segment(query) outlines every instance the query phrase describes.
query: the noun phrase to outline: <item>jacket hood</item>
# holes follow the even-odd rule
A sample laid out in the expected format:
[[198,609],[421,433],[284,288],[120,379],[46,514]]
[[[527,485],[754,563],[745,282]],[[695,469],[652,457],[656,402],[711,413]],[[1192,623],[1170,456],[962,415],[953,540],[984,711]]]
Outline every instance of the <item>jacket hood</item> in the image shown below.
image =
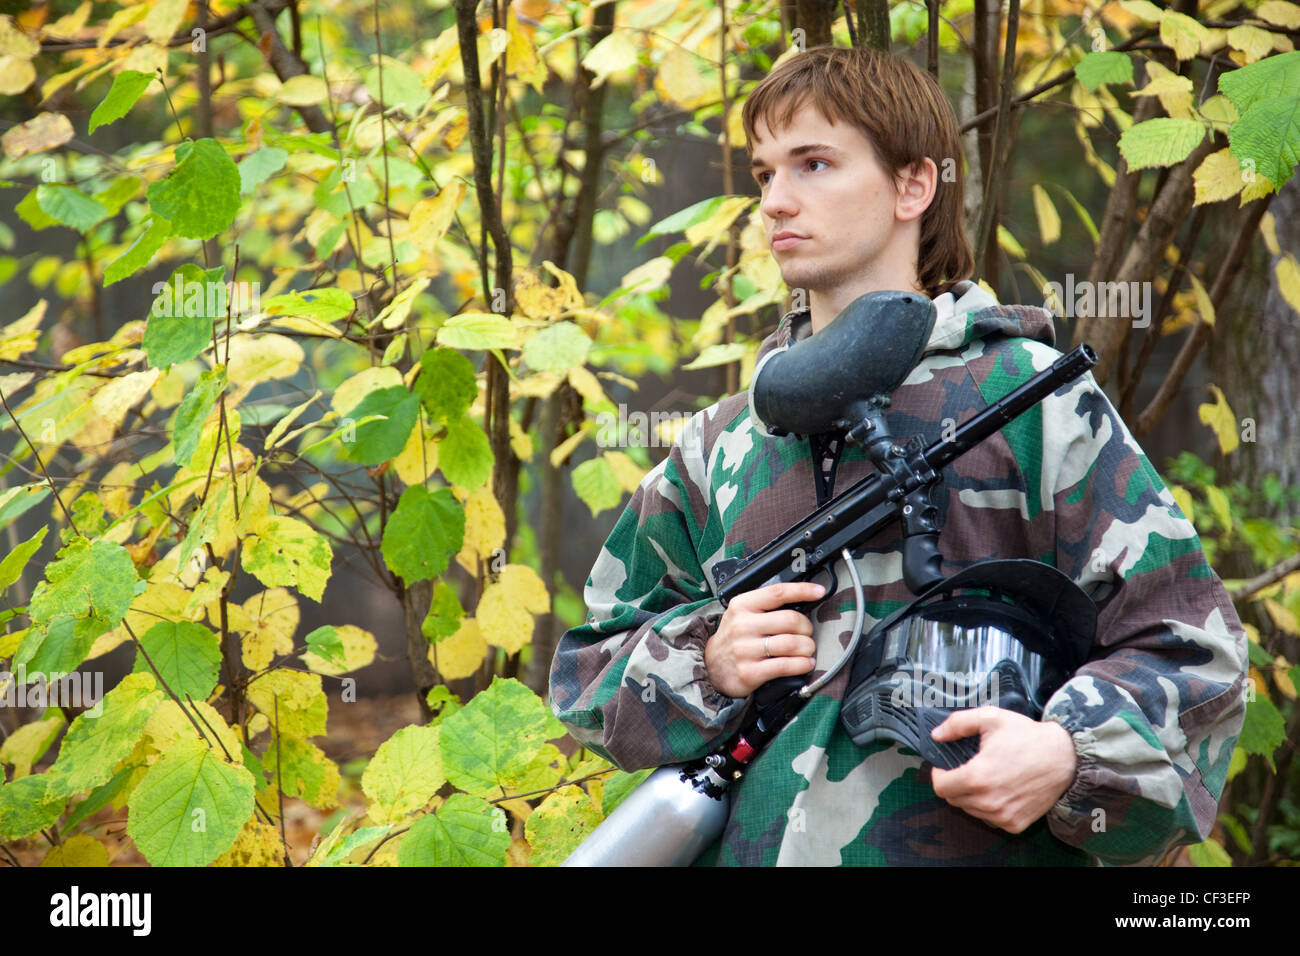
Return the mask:
[[[990,291],[969,280],[963,280],[933,300],[937,311],[936,322],[924,350],[925,354],[963,348],[978,339],[1029,338],[1051,345],[1056,344],[1052,312],[1042,307],[1018,305],[1000,305]],[[761,342],[756,361],[760,361],[770,352],[784,348],[811,335],[810,310],[804,309],[790,311],[783,316],[776,330]]]

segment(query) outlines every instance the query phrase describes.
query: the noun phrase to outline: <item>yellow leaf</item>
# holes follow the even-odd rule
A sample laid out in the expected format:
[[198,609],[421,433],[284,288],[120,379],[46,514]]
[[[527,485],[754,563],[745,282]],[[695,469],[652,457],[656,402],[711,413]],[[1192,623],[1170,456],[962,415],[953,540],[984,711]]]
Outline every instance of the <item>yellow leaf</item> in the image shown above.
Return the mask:
[[569,383],[585,401],[595,405],[608,400],[603,388],[595,375],[585,367],[579,366],[570,369],[567,374]]
[[279,101],[291,106],[303,107],[316,105],[324,101],[328,95],[328,90],[323,78],[309,74],[290,77],[277,91],[276,97]]
[[430,277],[426,275],[417,278],[393,298],[368,325],[373,326],[377,321],[385,329],[392,330],[404,324],[417,297],[428,285],[430,281]]
[[1035,183],[1031,190],[1037,219],[1041,237],[1044,244],[1050,245],[1059,239],[1061,223],[1059,214],[1047,193],[1040,184]]
[[513,452],[521,461],[528,462],[532,461],[533,455],[533,448],[531,436],[524,431],[516,420],[510,419],[510,441]]
[[335,629],[343,647],[343,665],[339,666],[331,661],[326,661],[309,650],[301,655],[303,663],[312,671],[328,676],[339,676],[346,673],[357,671],[373,662],[378,646],[377,641],[373,634],[355,625],[335,625]]
[[642,294],[656,290],[666,284],[671,274],[674,264],[671,258],[664,256],[659,256],[648,261],[626,273],[620,281],[620,286],[630,293]]
[[1250,641],[1257,644],[1260,644],[1260,637],[1258,629],[1252,624],[1243,622],[1242,625]]
[[0,95],[15,95],[27,89],[36,80],[36,72],[29,59],[20,59],[11,55],[0,56]]
[[[242,657],[244,665],[254,671],[260,671],[269,665],[275,654],[290,654],[293,649],[293,637],[299,625],[300,612],[295,595],[285,587],[278,587],[264,591],[245,601],[242,607],[245,617],[239,622],[242,635]],[[233,620],[230,627],[236,627]]]
[[590,49],[581,61],[583,67],[595,74],[590,88],[600,87],[609,76],[637,66],[638,52],[631,35],[626,29],[616,29]]
[[487,644],[482,634],[478,621],[473,618],[464,618],[454,634],[435,644],[430,645],[428,656],[431,663],[445,680],[453,680],[468,677],[477,672],[487,651]]
[[1300,623],[1295,614],[1281,604],[1271,599],[1265,599],[1263,603],[1269,615],[1277,628],[1289,634],[1300,636]]
[[457,27],[453,25],[444,30],[434,42],[428,53],[431,64],[422,81],[424,87],[433,87],[453,65],[459,62],[459,51]]
[[95,412],[111,431],[116,431],[130,409],[145,397],[161,375],[161,369],[151,368],[118,377],[102,387],[95,393],[92,403]]
[[1235,450],[1239,443],[1237,425],[1231,409],[1222,392],[1217,386],[1209,385],[1214,399],[1213,403],[1205,403],[1198,406],[1198,417],[1201,422],[1210,426],[1215,433],[1222,451],[1226,455]]
[[663,98],[675,102],[684,109],[691,110],[720,99],[720,83],[704,76],[699,69],[697,58],[679,46],[675,44],[669,46],[660,64],[653,85]]
[[1148,83],[1144,88],[1135,92],[1134,96],[1158,96],[1162,106],[1170,117],[1183,119],[1190,118],[1193,100],[1193,85],[1190,79],[1170,70],[1154,60],[1147,60]]
[[1300,6],[1283,0],[1266,0],[1254,10],[1256,16],[1270,23],[1290,28],[1300,28]]
[[157,0],[144,19],[144,28],[146,36],[156,44],[167,44],[180,26],[188,5],[188,0]]
[[476,572],[476,558],[488,559],[504,542],[506,529],[504,513],[488,485],[484,484],[475,491],[464,504],[465,518],[465,530],[462,550],[456,559],[472,574]]
[[1022,259],[1026,258],[1026,253],[1023,247],[1016,239],[1012,233],[1003,225],[999,224],[997,227],[997,240],[1000,247],[1009,254],[1017,258]]
[[590,430],[584,421],[584,426],[553,449],[550,455],[550,462],[553,467],[559,467],[561,462],[565,461],[588,435]]
[[[422,484],[437,468],[438,460],[438,441],[431,437],[431,433],[422,426],[413,428],[402,451],[393,461],[393,468],[404,483],[408,485]],[[423,437],[423,450],[421,446],[421,437]]]
[[149,12],[149,8],[142,3],[117,10],[111,17],[105,26],[101,29],[97,38],[97,47],[103,49],[112,38],[125,27],[133,25],[145,17]]
[[147,741],[147,762],[152,764],[160,756],[172,748],[178,741],[202,739],[222,757],[228,754],[236,762],[240,761],[242,752],[240,738],[215,709],[205,701],[186,702],[184,713],[175,701],[168,699],[163,701],[148,719],[143,734]]
[[84,26],[90,14],[92,5],[90,0],[85,0],[76,10],[47,25],[43,31],[46,36],[73,39]]
[[1207,156],[1201,163],[1193,174],[1195,189],[1195,205],[1223,200],[1238,194],[1245,185],[1239,161],[1231,155],[1227,147]]
[[408,221],[408,238],[424,251],[432,253],[436,250],[438,240],[445,234],[466,194],[466,188],[463,181],[456,179],[444,186],[435,197],[420,200],[411,209]]
[[203,618],[203,607],[188,608],[190,593],[185,587],[164,578],[155,565],[154,574],[147,583],[145,590],[135,597],[123,620],[122,624],[97,638],[87,656],[87,660],[102,656],[130,639],[125,625],[131,626],[137,636],[141,636],[160,620],[197,622]]
[[304,359],[303,348],[291,338],[273,333],[263,333],[251,336],[243,335],[231,337],[227,377],[231,383],[249,385],[272,379],[287,378],[296,374]]
[[731,196],[726,198],[710,216],[704,220],[688,227],[685,231],[686,240],[694,244],[721,239],[739,215],[753,204],[753,198],[746,196]]
[[1289,699],[1293,700],[1297,699],[1297,690],[1289,675],[1292,664],[1282,655],[1277,655],[1273,664],[1273,679],[1280,692]]
[[548,371],[543,371],[531,374],[520,380],[514,385],[515,397],[525,397],[548,398],[565,379],[561,374]]
[[[57,148],[72,139],[74,132],[71,124],[67,117],[61,113],[43,112],[34,118],[11,128],[0,137],[4,152],[8,158],[13,159]],[[50,95],[43,91],[46,98]]]
[[463,110],[457,109],[454,114],[452,122],[443,138],[444,146],[450,151],[455,151],[468,131],[468,114]]
[[604,456],[609,462],[616,477],[623,488],[630,493],[636,491],[647,472],[625,453],[616,451],[605,451]]
[[1300,312],[1300,267],[1292,254],[1288,252],[1277,261],[1275,268],[1279,290],[1284,298],[1294,311]]
[[515,276],[514,297],[521,311],[531,319],[555,319],[569,307],[569,295],[564,289],[551,287],[540,281],[532,271],[518,270]]
[[7,16],[0,16],[0,55],[10,55],[23,59],[31,60],[40,52],[40,42],[16,26],[12,18]]
[[32,764],[38,757],[38,753],[66,723],[61,713],[56,716],[26,724],[19,727],[8,736],[0,747],[0,762],[13,766],[12,781],[30,774]]
[[550,598],[545,586],[534,570],[525,565],[508,564],[502,571],[497,581],[487,584],[475,614],[485,640],[506,650],[508,654],[516,653],[531,640],[533,628],[533,614],[545,613],[550,608]]
[[108,849],[104,844],[86,834],[76,834],[64,839],[62,843],[51,848],[40,863],[40,867],[107,867],[109,863]]
[[278,829],[262,820],[254,813],[245,823],[231,848],[213,863],[213,867],[280,867],[284,865],[284,853]]
[[1197,311],[1202,321],[1210,326],[1214,326],[1216,320],[1214,307],[1207,291],[1197,277],[1189,271],[1188,277],[1192,285]]
[[1173,49],[1178,60],[1190,59],[1200,52],[1201,45],[1209,36],[1207,28],[1189,16],[1170,10],[1165,10],[1160,20],[1160,41]]
[[350,411],[369,393],[376,390],[403,384],[401,374],[397,369],[391,366],[383,367],[374,366],[366,368],[347,379],[339,385],[331,399],[331,408],[341,416]]
[[506,867],[527,867],[532,849],[523,838],[516,838],[506,850]]
[[1170,485],[1169,489],[1179,509],[1190,522],[1194,517],[1194,500],[1191,494],[1184,487],[1177,485]]
[[1247,63],[1254,62],[1266,56],[1273,50],[1273,35],[1269,32],[1251,25],[1244,24],[1227,30],[1227,41],[1230,46],[1245,53],[1247,57]]

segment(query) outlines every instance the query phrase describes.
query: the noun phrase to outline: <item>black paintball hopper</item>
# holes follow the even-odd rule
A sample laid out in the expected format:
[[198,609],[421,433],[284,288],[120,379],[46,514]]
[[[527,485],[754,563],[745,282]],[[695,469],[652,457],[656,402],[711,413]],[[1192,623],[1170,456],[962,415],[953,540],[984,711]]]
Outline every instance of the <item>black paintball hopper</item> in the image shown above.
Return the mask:
[[755,375],[752,398],[755,413],[772,431],[802,435],[830,432],[857,421],[869,403],[880,408],[919,362],[936,321],[934,302],[919,292],[877,291],[856,298],[821,331],[765,358]]

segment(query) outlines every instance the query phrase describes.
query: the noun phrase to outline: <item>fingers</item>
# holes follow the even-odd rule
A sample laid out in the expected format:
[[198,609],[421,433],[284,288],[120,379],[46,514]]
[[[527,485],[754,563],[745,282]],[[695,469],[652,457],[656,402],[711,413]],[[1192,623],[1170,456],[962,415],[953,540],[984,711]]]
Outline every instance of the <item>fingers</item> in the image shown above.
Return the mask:
[[990,728],[990,722],[996,722],[1001,711],[997,708],[985,706],[976,708],[956,710],[951,714],[930,733],[933,740],[940,741],[949,741],[977,735]]
[[782,582],[753,590],[737,596],[730,602],[730,606],[740,605],[742,609],[751,612],[772,610],[791,604],[817,600],[825,596],[825,586],[811,582]]
[[749,645],[753,658],[760,659],[786,657],[815,657],[816,645],[812,637],[796,634],[782,633],[752,639]]

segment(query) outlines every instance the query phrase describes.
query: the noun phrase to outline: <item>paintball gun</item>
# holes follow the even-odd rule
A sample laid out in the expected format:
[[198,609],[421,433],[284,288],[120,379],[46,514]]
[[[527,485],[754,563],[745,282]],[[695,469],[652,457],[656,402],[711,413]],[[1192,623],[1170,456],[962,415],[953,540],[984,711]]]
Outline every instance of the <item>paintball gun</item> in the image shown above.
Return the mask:
[[1084,374],[1097,360],[1087,344],[1078,347],[935,442],[924,447],[916,437],[899,443],[889,434],[883,415],[891,395],[919,360],[936,318],[932,301],[915,293],[875,292],[856,299],[818,334],[765,357],[755,370],[751,391],[751,412],[775,434],[841,431],[846,441],[862,446],[877,470],[750,555],[719,560],[711,568],[715,592],[724,607],[737,596],[774,583],[810,580],[822,572],[831,576],[825,595],[836,593],[835,564],[842,558],[853,583],[856,613],[850,644],[834,667],[808,685],[801,676],[773,679],[754,693],[740,730],[721,747],[696,761],[658,768],[617,808],[565,862],[564,866],[687,866],[724,830],[729,814],[729,786],[742,777],[746,767],[816,693],[852,659],[862,634],[864,594],[851,549],[868,541],[896,519],[903,524],[903,576],[908,587],[918,595],[942,579],[937,510],[930,499],[947,465],[1053,392]]

